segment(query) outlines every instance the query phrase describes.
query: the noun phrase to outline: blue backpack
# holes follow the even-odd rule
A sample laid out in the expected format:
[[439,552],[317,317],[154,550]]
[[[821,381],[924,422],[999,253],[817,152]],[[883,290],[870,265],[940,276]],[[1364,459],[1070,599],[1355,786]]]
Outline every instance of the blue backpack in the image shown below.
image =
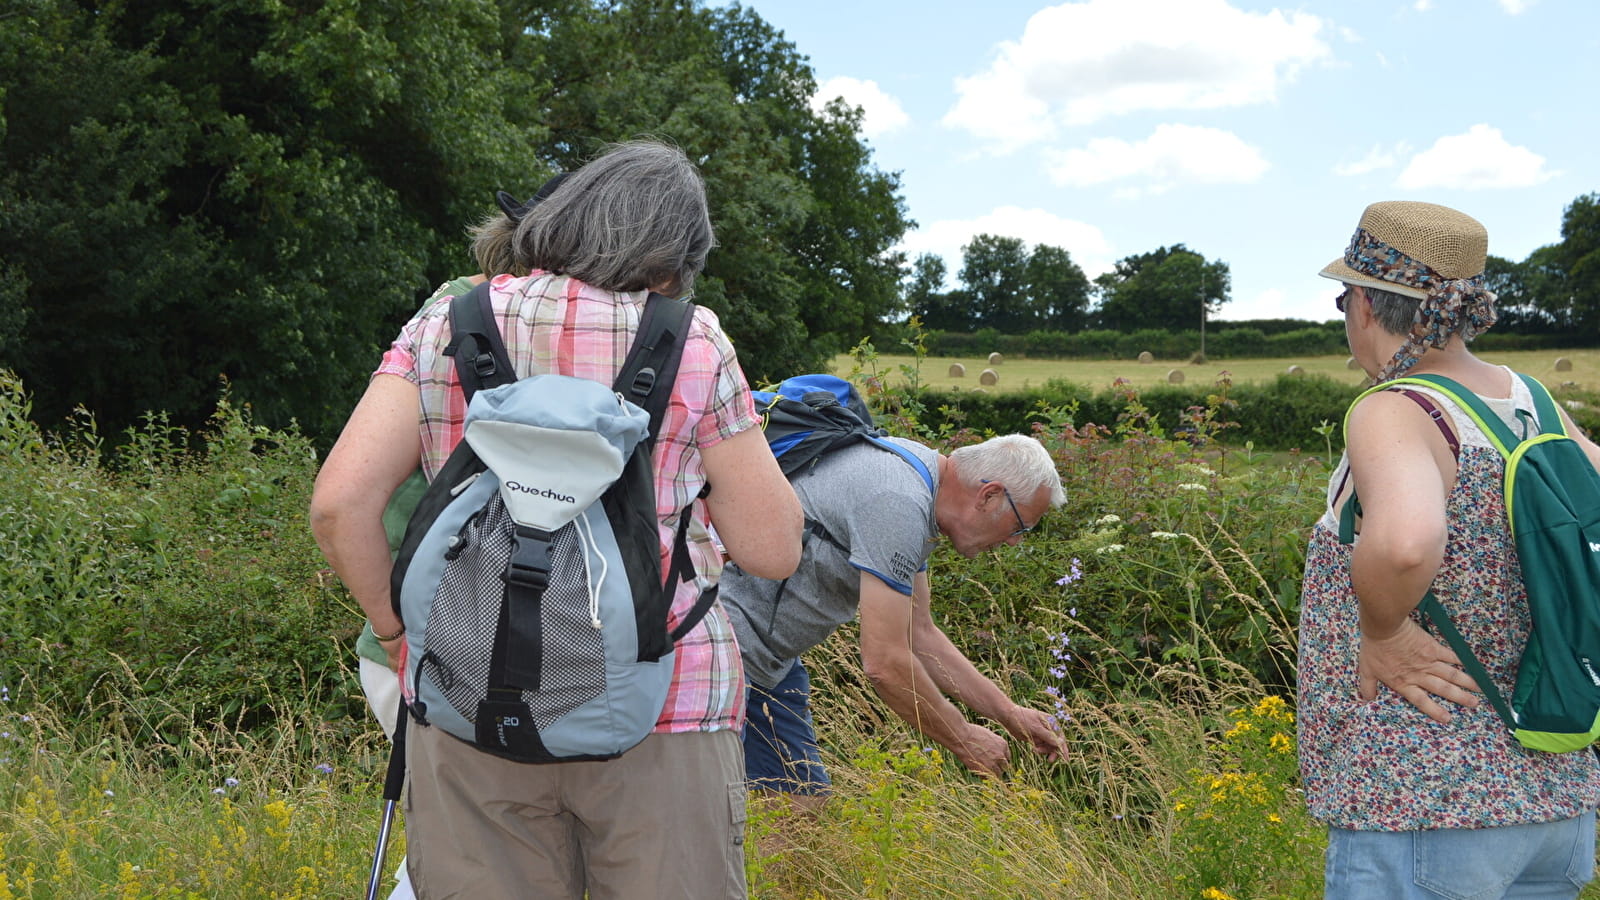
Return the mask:
[[[844,447],[863,442],[895,455],[912,467],[932,492],[933,479],[925,464],[908,449],[886,439],[886,432],[876,426],[873,416],[853,384],[834,375],[811,374],[787,378],[772,390],[752,392],[761,417],[764,435],[785,476],[792,480],[812,473],[817,463],[824,455]],[[848,553],[849,549],[831,535],[819,522],[807,516],[805,538],[820,537]]]

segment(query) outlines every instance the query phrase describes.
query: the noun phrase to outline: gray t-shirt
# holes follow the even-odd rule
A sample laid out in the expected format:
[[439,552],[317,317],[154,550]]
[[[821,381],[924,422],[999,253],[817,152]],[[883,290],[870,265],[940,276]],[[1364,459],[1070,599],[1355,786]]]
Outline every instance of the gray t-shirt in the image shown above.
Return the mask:
[[924,569],[938,537],[933,500],[938,486],[938,453],[912,441],[890,437],[925,463],[933,482],[932,492],[918,471],[899,455],[863,442],[851,445],[821,458],[809,473],[795,477],[793,485],[808,521],[818,522],[845,550],[824,538],[808,533],[799,568],[786,582],[752,577],[731,564],[722,573],[719,594],[736,632],[748,680],[764,688],[776,685],[804,651],[822,642],[840,625],[856,617],[862,574],[873,575],[895,590],[909,596],[916,573]]

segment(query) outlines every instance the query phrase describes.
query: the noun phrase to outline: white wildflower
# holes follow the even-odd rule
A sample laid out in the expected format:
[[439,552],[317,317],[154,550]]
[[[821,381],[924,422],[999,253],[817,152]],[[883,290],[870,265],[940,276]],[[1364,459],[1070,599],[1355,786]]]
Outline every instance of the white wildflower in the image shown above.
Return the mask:
[[1095,525],[1100,526],[1113,525],[1122,522],[1120,516],[1113,514],[1108,514],[1096,520]]
[[1121,552],[1124,548],[1124,545],[1120,543],[1112,543],[1099,548],[1096,551],[1097,554],[1104,554]]
[[1182,537],[1182,534],[1163,531],[1151,531],[1150,537],[1160,540],[1172,540]]
[[1195,483],[1184,483],[1177,485],[1177,489],[1188,491],[1205,491],[1210,490],[1206,485]]

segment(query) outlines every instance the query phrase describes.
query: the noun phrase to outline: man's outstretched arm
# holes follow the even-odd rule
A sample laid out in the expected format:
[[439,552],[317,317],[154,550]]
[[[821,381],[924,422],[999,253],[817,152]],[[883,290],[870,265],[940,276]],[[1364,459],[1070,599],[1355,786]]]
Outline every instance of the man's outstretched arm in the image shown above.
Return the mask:
[[1051,760],[1061,759],[1066,749],[1057,721],[1051,714],[1016,704],[998,685],[979,671],[933,620],[931,614],[931,590],[927,571],[916,575],[912,600],[912,645],[915,653],[930,676],[943,692],[983,716],[1001,725],[1016,739],[1030,745],[1035,752]]
[[889,587],[875,576],[863,573],[860,579],[861,658],[868,679],[893,712],[918,731],[943,746],[975,773],[999,775],[1009,762],[1009,748],[1004,738],[984,727],[970,722],[945,696],[913,650],[913,600]]

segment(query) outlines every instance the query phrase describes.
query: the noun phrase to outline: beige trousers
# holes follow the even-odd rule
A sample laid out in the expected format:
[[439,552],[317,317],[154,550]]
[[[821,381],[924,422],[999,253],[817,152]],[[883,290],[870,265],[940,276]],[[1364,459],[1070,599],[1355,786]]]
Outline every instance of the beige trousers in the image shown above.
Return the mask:
[[523,900],[527,898],[610,900],[712,900],[745,898],[744,865],[745,793],[742,748],[736,731],[654,734],[615,761],[525,765],[483,753],[437,729],[411,724],[407,736],[409,786],[406,815],[409,872],[418,897],[428,900]]

